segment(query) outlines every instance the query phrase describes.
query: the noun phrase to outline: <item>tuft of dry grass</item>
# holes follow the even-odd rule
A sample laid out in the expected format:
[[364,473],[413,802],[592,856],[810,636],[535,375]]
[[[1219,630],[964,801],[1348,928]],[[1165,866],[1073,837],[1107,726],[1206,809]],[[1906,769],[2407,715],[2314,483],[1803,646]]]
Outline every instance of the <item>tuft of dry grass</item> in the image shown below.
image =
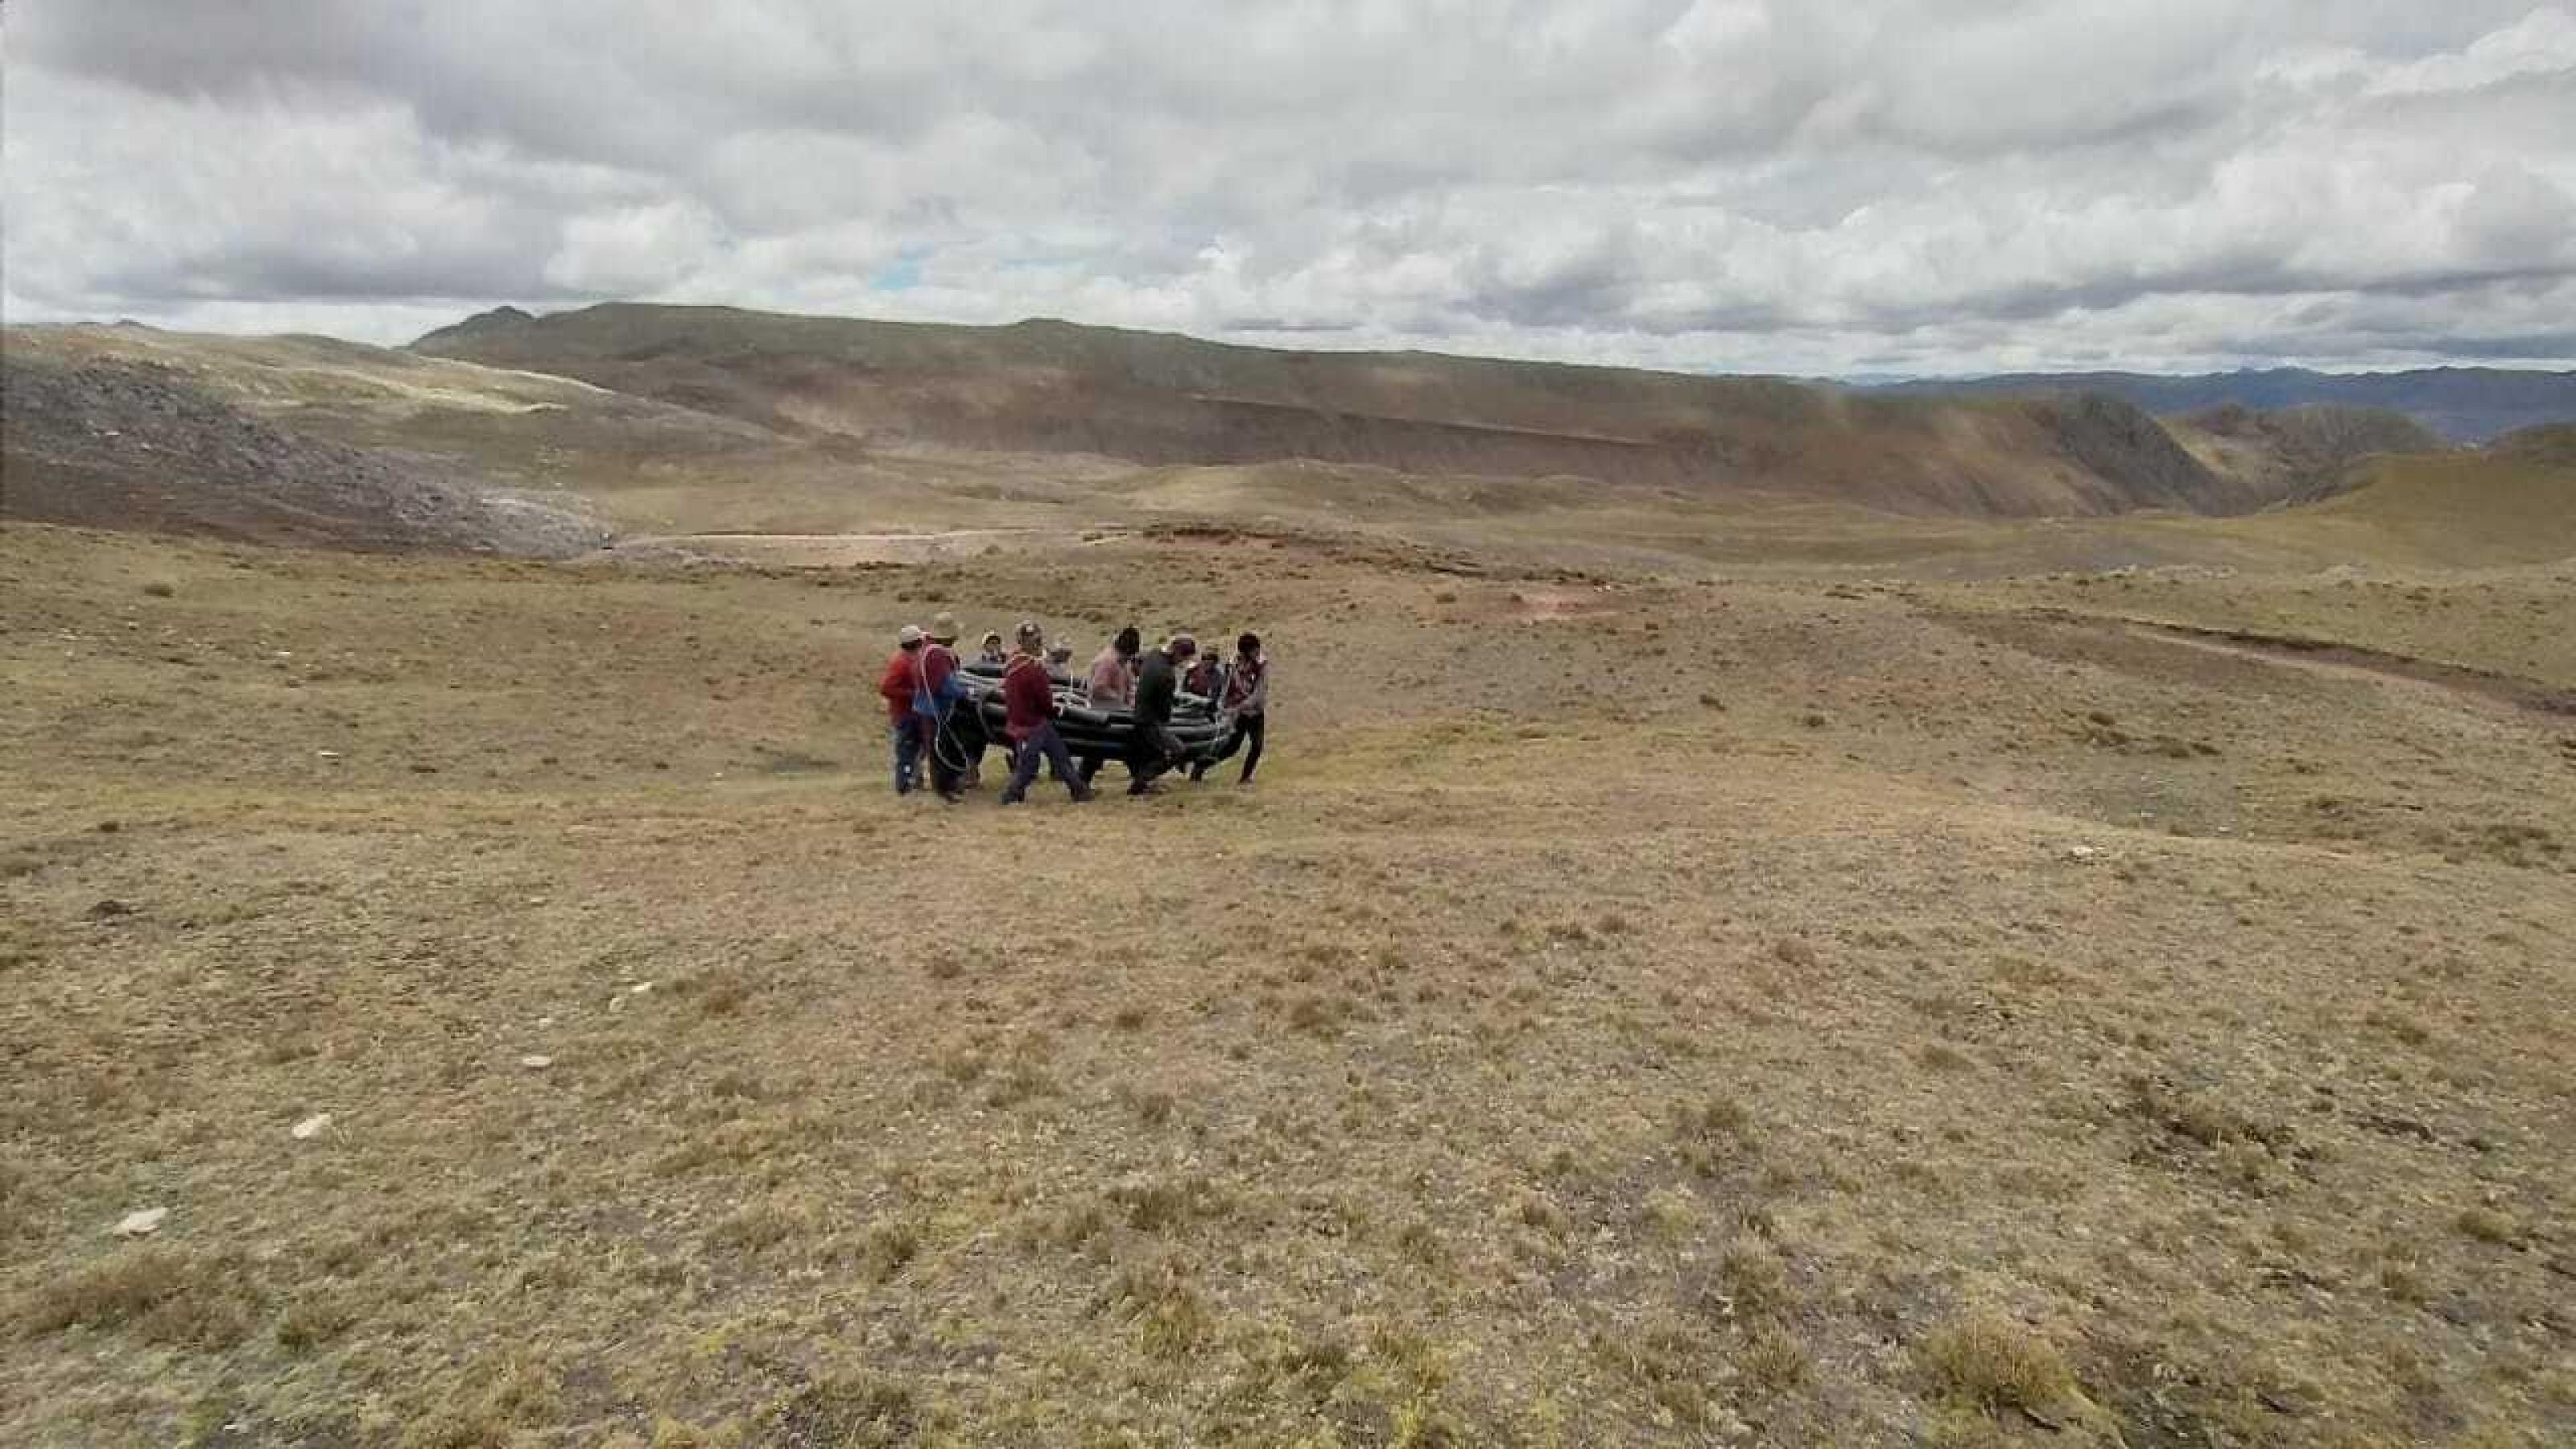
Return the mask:
[[1945,1325],[1924,1339],[1918,1351],[1945,1391],[1958,1395],[1985,1409],[2026,1409],[2047,1415],[2081,1398],[2074,1376],[2054,1342],[2019,1321],[1998,1314],[1982,1313]]
[[1730,1241],[1718,1262],[1719,1277],[1735,1316],[1757,1318],[1781,1313],[1792,1305],[1793,1296],[1786,1264],[1771,1244],[1752,1234],[1743,1234]]
[[772,1444],[829,1446],[833,1449],[898,1449],[915,1443],[928,1415],[914,1390],[902,1381],[877,1374],[835,1370],[773,1402],[755,1419],[753,1441]]
[[1736,1363],[1748,1380],[1770,1394],[1782,1394],[1805,1385],[1812,1376],[1812,1364],[1806,1349],[1785,1329],[1773,1322],[1754,1326],[1736,1355]]
[[230,1255],[198,1255],[160,1246],[144,1245],[116,1250],[30,1292],[18,1313],[27,1332],[48,1335],[77,1325],[95,1330],[130,1328],[147,1341],[210,1350],[227,1349],[250,1336],[263,1309],[265,1296],[246,1258]]

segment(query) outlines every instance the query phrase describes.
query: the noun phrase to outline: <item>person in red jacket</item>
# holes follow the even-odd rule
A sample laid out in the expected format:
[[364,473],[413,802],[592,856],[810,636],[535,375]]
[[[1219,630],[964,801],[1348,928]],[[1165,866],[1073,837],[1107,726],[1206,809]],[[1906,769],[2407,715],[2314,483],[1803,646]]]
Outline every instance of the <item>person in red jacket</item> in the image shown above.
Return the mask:
[[1095,792],[1083,779],[1054,723],[1059,711],[1045,660],[1043,633],[1034,621],[1021,623],[1017,632],[1017,649],[1005,666],[1002,691],[1006,710],[1006,731],[1014,752],[1014,768],[999,803],[1010,805],[1023,801],[1042,761],[1053,766],[1056,777],[1064,781],[1075,803],[1091,800]]
[[923,736],[915,709],[915,696],[921,686],[920,657],[925,636],[917,626],[906,624],[899,630],[897,650],[889,659],[880,680],[879,693],[889,706],[894,758],[894,779],[897,796],[909,795],[919,781]]

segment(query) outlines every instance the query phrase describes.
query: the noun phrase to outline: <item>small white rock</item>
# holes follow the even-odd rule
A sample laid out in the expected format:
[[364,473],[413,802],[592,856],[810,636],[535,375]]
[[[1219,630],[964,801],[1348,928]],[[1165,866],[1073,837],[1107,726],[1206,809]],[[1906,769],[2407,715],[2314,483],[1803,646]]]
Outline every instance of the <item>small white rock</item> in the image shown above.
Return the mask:
[[2088,845],[2076,845],[2069,848],[2067,853],[2070,858],[2079,861],[2092,859],[2099,853],[2096,848]]
[[639,996],[649,994],[653,989],[653,984],[650,980],[638,983],[631,988],[632,994]]
[[130,1212],[115,1225],[114,1233],[121,1237],[139,1237],[152,1234],[160,1228],[169,1211],[166,1207],[151,1207]]
[[555,1023],[555,1018],[550,1015],[538,1017],[536,1024],[540,1029],[551,1028]]
[[318,749],[315,753],[318,758],[326,760],[336,760],[342,758],[341,752],[328,749]]
[[333,1120],[332,1114],[326,1112],[312,1115],[296,1123],[290,1130],[290,1136],[297,1140],[310,1140],[329,1127]]
[[522,1067],[531,1070],[542,1070],[552,1067],[554,1059],[550,1056],[541,1054],[530,1054],[522,1057],[519,1062]]

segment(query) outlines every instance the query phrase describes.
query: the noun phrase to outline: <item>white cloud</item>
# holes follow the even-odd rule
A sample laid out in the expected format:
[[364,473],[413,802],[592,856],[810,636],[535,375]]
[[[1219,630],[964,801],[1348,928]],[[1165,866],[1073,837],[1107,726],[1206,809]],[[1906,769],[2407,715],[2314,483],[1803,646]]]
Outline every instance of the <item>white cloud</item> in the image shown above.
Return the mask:
[[178,25],[148,0],[14,10],[4,39],[8,316],[103,315],[222,327],[310,326],[390,340],[495,301],[554,307],[617,295],[983,322],[1038,315],[1311,345],[1410,345],[1697,368],[1965,370],[2054,364],[2161,366],[2289,359],[2335,363],[2576,355],[2576,147],[2576,16],[2525,0],[2361,0],[2320,8],[2227,0],[1948,1],[1608,0],[1487,4],[1353,0],[1241,10],[1160,0],[1110,7],[1014,0],[951,8],[793,0],[413,4],[239,0]]

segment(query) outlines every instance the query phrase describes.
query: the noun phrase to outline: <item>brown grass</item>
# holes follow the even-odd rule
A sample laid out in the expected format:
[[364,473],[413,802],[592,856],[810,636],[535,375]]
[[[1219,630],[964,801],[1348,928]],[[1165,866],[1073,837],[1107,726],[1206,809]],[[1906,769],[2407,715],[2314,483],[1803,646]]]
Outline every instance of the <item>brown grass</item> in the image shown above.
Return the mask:
[[[2484,1425],[2542,1443],[2554,1426],[2572,1010],[2553,948],[2576,933],[2562,842],[2576,792],[2553,716],[2439,683],[2324,673],[2136,634],[2115,617],[2240,616],[2548,668],[2569,585],[2524,574],[2431,581],[2422,611],[2399,590],[2239,575],[2014,582],[1534,575],[1489,552],[1432,619],[1422,557],[1354,543],[1165,540],[835,572],[565,568],[265,553],[18,529],[0,536],[0,987],[0,1289],[11,1337],[0,1441],[189,1443],[216,1412],[247,1442],[1100,1443],[2038,1442],[2022,1410],[2138,1443],[2396,1444]],[[1015,815],[889,797],[862,666],[929,592],[981,622],[1034,614],[1094,642],[1116,625],[1262,628],[1288,667],[1262,784]],[[2210,739],[2218,756],[2100,749],[2070,727],[2094,710],[2137,739]],[[149,1242],[106,1236],[127,1210],[174,1208]],[[1580,599],[1580,617],[1525,615],[1511,593]]]

